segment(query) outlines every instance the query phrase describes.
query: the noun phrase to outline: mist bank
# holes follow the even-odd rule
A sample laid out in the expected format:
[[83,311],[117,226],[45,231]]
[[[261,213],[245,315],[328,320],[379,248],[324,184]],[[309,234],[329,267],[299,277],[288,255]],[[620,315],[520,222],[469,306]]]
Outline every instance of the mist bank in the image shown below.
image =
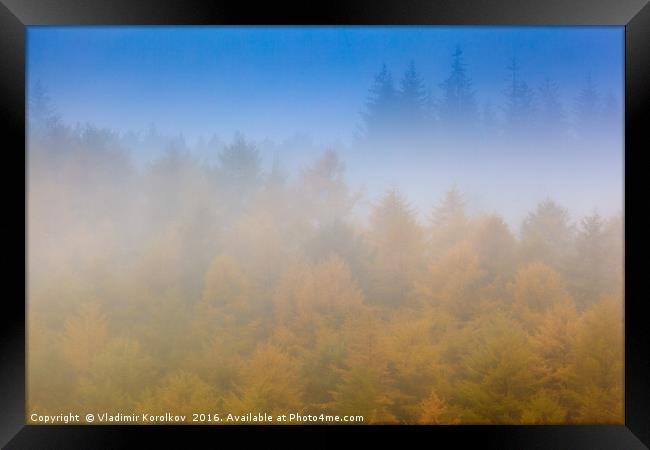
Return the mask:
[[[545,423],[623,423],[623,216],[591,213],[579,218],[555,199],[529,203],[517,230],[496,211],[471,211],[463,185],[435,188],[444,181],[398,164],[406,158],[364,158],[371,167],[364,173],[335,150],[326,150],[291,172],[276,159],[264,165],[259,149],[241,135],[218,150],[215,164],[204,161],[187,149],[170,147],[149,163],[137,166],[114,133],[92,127],[73,128],[54,122],[42,129],[31,129],[28,144],[27,227],[28,413],[54,414],[58,411],[146,411],[151,414],[191,415],[198,412],[242,415],[254,410],[276,415],[298,410],[309,414],[362,415],[365,423],[486,424]],[[364,190],[356,187],[372,183],[379,166],[393,177]],[[432,207],[419,208],[407,193],[412,185]]]

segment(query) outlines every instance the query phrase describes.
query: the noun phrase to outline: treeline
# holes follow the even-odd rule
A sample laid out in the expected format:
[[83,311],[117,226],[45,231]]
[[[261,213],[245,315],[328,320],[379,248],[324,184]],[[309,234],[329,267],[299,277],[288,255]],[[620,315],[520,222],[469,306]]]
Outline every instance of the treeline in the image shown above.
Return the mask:
[[343,162],[329,150],[290,181],[277,164],[264,171],[257,150],[241,136],[219,153],[217,164],[205,164],[174,148],[143,170],[136,170],[114,134],[91,127],[71,128],[51,120],[49,126],[30,128],[28,190],[28,412],[97,411],[128,413],[322,413],[364,415],[367,423],[623,423],[622,218],[591,215],[573,224],[567,211],[550,199],[534,207],[517,233],[497,215],[468,216],[461,191],[454,187],[433,201],[428,221],[423,223],[396,188],[387,192],[373,206],[366,221],[353,214],[360,197],[347,183]]
[[412,61],[397,82],[385,63],[377,74],[371,87],[362,117],[363,140],[368,140],[370,144],[387,143],[394,145],[407,139],[427,145],[439,141],[468,141],[525,142],[536,145],[541,140],[544,145],[559,145],[577,142],[599,143],[604,138],[619,142],[622,137],[622,109],[617,98],[611,93],[600,93],[591,75],[587,75],[580,90],[571,98],[566,92],[561,93],[559,84],[547,77],[536,87],[526,81],[520,62],[515,56],[504,70],[504,81],[498,101],[478,98],[462,50],[458,47],[452,55],[448,75],[437,83],[428,86]]

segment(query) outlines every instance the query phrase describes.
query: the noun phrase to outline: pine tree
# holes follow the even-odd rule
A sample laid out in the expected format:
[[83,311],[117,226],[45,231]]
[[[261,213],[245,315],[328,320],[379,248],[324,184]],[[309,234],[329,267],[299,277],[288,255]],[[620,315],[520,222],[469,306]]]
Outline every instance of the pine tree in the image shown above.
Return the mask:
[[521,68],[517,58],[513,57],[510,64],[507,68],[510,74],[508,80],[508,85],[505,92],[507,101],[505,106],[507,131],[510,136],[518,138],[528,138],[534,122],[534,114],[533,91],[523,79],[521,73]]
[[423,255],[423,233],[415,218],[414,212],[396,189],[390,189],[371,212],[369,233],[368,238],[373,260],[371,277],[372,293],[369,297],[369,301],[393,304],[398,304],[406,299],[410,295],[413,281],[422,267]]
[[254,144],[246,140],[242,135],[238,134],[232,143],[222,149],[218,156],[219,160],[218,172],[219,176],[219,185],[223,193],[222,200],[228,202],[233,212],[238,213],[248,203],[253,193],[259,189],[263,180],[259,151]]
[[161,415],[170,412],[175,415],[185,415],[187,423],[191,423],[193,413],[211,414],[223,407],[216,391],[207,383],[196,375],[185,370],[178,370],[169,374],[156,386],[145,391],[142,399],[138,402],[136,410],[145,412],[151,415]]
[[317,160],[302,171],[298,195],[300,200],[301,213],[311,225],[320,226],[326,226],[346,218],[359,198],[359,195],[350,191],[345,178],[345,165],[340,159],[336,151],[329,149]]
[[97,302],[89,302],[80,305],[78,312],[66,320],[63,334],[61,338],[61,347],[67,363],[77,371],[82,373],[88,370],[95,355],[99,351],[105,346],[108,339],[108,319]]
[[407,139],[419,135],[423,130],[427,96],[425,87],[417,71],[414,62],[411,62],[400,81],[400,89],[398,93],[399,103],[399,123],[397,125],[402,132],[406,133],[402,136]]
[[582,219],[576,238],[574,261],[572,266],[573,270],[573,287],[576,292],[576,299],[580,308],[584,309],[588,306],[597,302],[607,289],[609,280],[607,271],[610,263],[608,259],[604,231],[605,223],[597,212]]
[[454,185],[447,191],[439,204],[433,209],[430,220],[431,224],[431,238],[434,258],[442,255],[454,245],[460,241],[467,231],[468,223],[468,219],[465,212],[466,201],[458,187]]
[[568,269],[569,258],[574,236],[574,229],[569,220],[568,211],[548,198],[539,204],[534,212],[529,213],[521,226],[521,255],[525,262],[538,261],[546,264],[563,273]]
[[524,266],[519,270],[511,287],[513,300],[513,311],[529,330],[535,327],[544,313],[557,304],[571,304],[572,300],[560,275],[553,269],[541,263],[537,262]]
[[367,137],[373,140],[385,138],[395,124],[397,107],[397,91],[394,85],[393,77],[384,63],[380,72],[375,76],[374,83],[370,89],[370,95],[366,102],[366,109],[362,116],[364,120],[365,132]]
[[260,344],[252,355],[248,358],[243,366],[239,381],[231,392],[227,394],[224,400],[224,409],[233,414],[244,414],[262,412],[274,415],[285,414],[290,411],[301,411],[303,407],[302,398],[303,386],[299,371],[296,370],[296,361],[285,352],[271,344]]
[[448,77],[441,85],[443,92],[443,96],[440,107],[441,122],[451,135],[461,133],[465,134],[470,133],[474,130],[478,115],[474,91],[472,88],[472,83],[466,72],[466,65],[463,58],[463,53],[460,47],[457,47],[452,56],[451,71]]
[[569,418],[571,422],[604,424],[608,423],[621,424],[624,420],[624,358],[623,304],[620,297],[605,297],[582,317],[579,324],[575,349],[569,370],[569,385],[572,401]]

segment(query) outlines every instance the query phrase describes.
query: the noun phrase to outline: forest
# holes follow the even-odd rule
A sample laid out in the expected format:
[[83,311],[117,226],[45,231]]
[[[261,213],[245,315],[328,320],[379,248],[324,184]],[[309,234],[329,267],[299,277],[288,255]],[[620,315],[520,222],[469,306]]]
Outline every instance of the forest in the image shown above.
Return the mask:
[[[121,413],[316,414],[363,415],[366,424],[623,424],[623,215],[574,217],[554,198],[531,204],[523,222],[514,228],[496,213],[469,213],[463,186],[451,185],[446,192],[430,192],[430,210],[418,210],[396,185],[370,201],[370,208],[358,209],[363,196],[348,180],[345,161],[333,147],[293,173],[288,173],[277,160],[267,168],[256,145],[240,134],[219,149],[214,162],[206,162],[181,145],[170,145],[150,163],[138,167],[118,133],[90,125],[66,125],[42,105],[30,122],[28,154],[27,237],[28,279],[28,413],[55,414],[68,411]],[[490,117],[489,110],[480,114],[458,49],[435,120],[443,130],[452,131],[457,117]],[[385,66],[376,78],[364,118],[367,146],[415,131],[385,136],[386,123],[420,124],[418,117],[399,122],[389,114],[409,109],[382,106],[396,94]],[[524,120],[530,90],[513,76],[510,110],[503,117],[515,122]],[[425,92],[412,64],[399,91],[424,102]],[[593,99],[590,90],[581,94],[585,111]],[[548,84],[547,108],[554,107],[552,84]],[[561,126],[563,122],[544,122],[546,127]],[[545,136],[563,135],[540,128]]]

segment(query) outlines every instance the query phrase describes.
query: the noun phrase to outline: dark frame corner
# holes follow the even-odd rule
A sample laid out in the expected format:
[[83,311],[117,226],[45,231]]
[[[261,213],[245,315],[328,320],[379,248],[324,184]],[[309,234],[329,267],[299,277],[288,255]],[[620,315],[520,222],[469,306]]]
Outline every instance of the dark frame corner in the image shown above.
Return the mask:
[[[634,197],[639,193],[646,166],[642,164],[643,151],[648,149],[649,128],[641,119],[648,116],[650,100],[650,45],[650,3],[646,0],[548,0],[542,4],[532,0],[458,0],[451,2],[416,0],[356,0],[343,3],[330,2],[288,7],[269,2],[251,7],[244,3],[190,0],[113,0],[0,0],[0,60],[3,66],[0,76],[1,117],[5,136],[10,137],[12,145],[5,146],[6,173],[16,175],[16,179],[4,176],[5,192],[14,193],[17,182],[25,183],[26,172],[15,168],[25,166],[26,154],[17,149],[25,147],[25,55],[26,27],[34,25],[200,24],[433,24],[484,25],[625,25],[625,238],[626,291],[625,314],[625,425],[581,426],[493,426],[411,427],[408,432],[427,434],[429,439],[453,439],[456,445],[472,443],[498,448],[545,448],[632,449],[650,447],[650,365],[646,299],[643,293],[642,257],[648,254],[647,221],[638,219],[633,207]],[[170,445],[173,438],[188,439],[190,431],[214,435],[215,428],[174,427],[62,426],[25,426],[25,247],[17,236],[25,236],[25,214],[9,214],[2,222],[2,234],[15,252],[3,252],[4,268],[13,270],[7,278],[13,295],[5,297],[0,332],[2,363],[0,370],[0,445],[16,448],[118,447],[137,439],[155,438]],[[405,430],[401,427],[350,427],[347,432],[386,434],[385,430]],[[25,197],[9,194],[6,199],[11,212],[25,211]],[[219,428],[217,433],[235,433],[235,427]],[[278,429],[267,426],[265,433]]]

